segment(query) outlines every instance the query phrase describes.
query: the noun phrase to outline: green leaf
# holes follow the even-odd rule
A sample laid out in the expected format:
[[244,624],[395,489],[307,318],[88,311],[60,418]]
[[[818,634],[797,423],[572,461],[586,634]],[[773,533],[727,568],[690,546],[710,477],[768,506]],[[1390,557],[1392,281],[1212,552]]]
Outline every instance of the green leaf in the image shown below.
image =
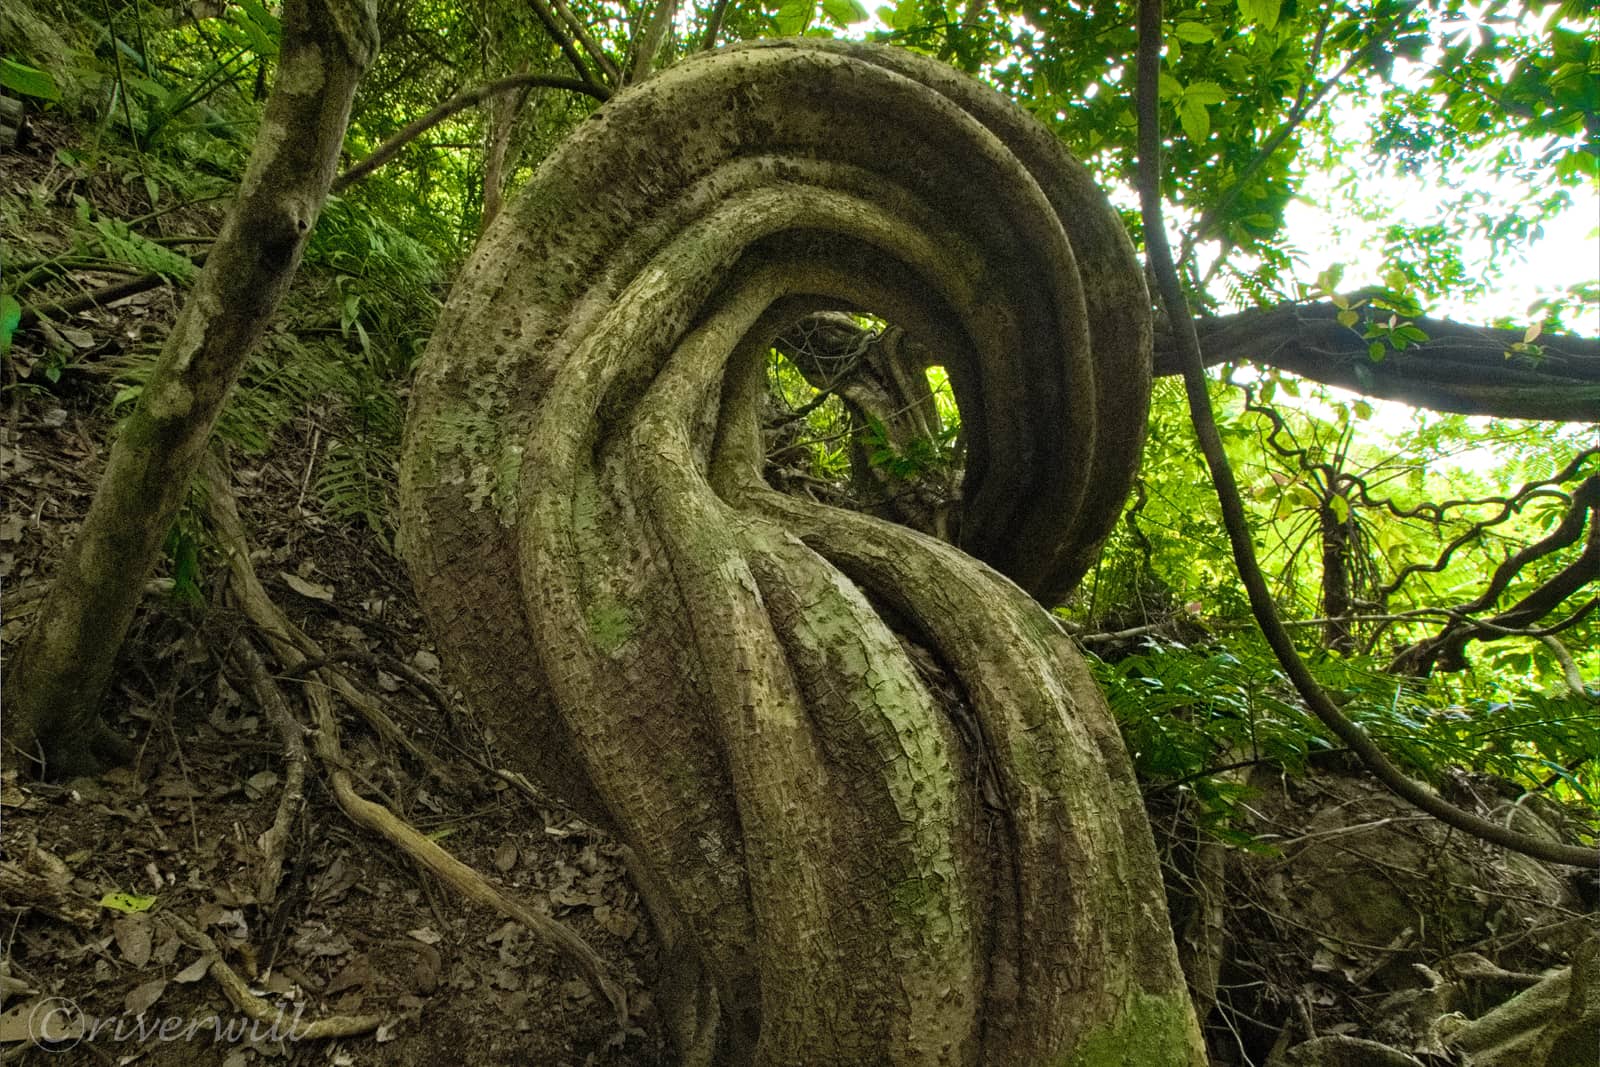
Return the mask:
[[923,24],[923,17],[918,0],[900,0],[888,15],[884,14],[889,8],[879,8],[879,17],[894,30],[902,32],[912,30]]
[[1281,7],[1281,0],[1237,0],[1241,14],[1247,19],[1257,22],[1266,30],[1273,30],[1278,23]]
[[1208,105],[1221,103],[1227,99],[1227,92],[1216,82],[1202,80],[1191,83],[1184,88],[1184,98],[1204,105]]
[[1208,137],[1210,130],[1209,118],[1203,105],[1185,96],[1178,105],[1178,115],[1185,134],[1191,141],[1202,142]]
[[1177,23],[1174,33],[1179,39],[1189,43],[1208,43],[1214,40],[1214,32],[1204,24],[1189,21]]
[[20,324],[21,306],[11,293],[0,293],[0,357],[9,353],[15,332]]
[[1347,327],[1354,327],[1359,320],[1359,312],[1348,308],[1339,312],[1336,318],[1340,325]]
[[134,403],[142,393],[143,384],[123,386],[115,395],[110,408],[114,413],[125,404]]
[[1348,500],[1342,495],[1336,494],[1328,499],[1329,508],[1333,511],[1337,521],[1342,524],[1348,521],[1350,509]]
[[1159,87],[1159,96],[1163,99],[1170,99],[1183,96],[1183,86],[1177,79],[1163,72],[1158,75]]
[[869,18],[869,14],[863,5],[857,0],[823,0],[823,10],[826,16],[842,26],[846,26],[865,21]]
[[22,95],[50,101],[60,101],[60,92],[52,76],[46,72],[7,58],[0,58],[0,86]]
[[774,16],[774,24],[779,34],[784,36],[800,34],[810,21],[814,9],[810,0],[786,0],[780,6]]
[[1359,419],[1366,420],[1372,419],[1373,414],[1373,409],[1370,403],[1363,400],[1356,400],[1353,405],[1354,412]]
[[1380,362],[1384,359],[1385,353],[1384,345],[1380,341],[1375,341],[1368,345],[1368,357],[1370,361],[1375,363]]
[[104,895],[99,902],[100,906],[113,910],[128,913],[139,913],[149,911],[156,903],[158,898],[154,896],[147,896],[117,892],[112,892]]

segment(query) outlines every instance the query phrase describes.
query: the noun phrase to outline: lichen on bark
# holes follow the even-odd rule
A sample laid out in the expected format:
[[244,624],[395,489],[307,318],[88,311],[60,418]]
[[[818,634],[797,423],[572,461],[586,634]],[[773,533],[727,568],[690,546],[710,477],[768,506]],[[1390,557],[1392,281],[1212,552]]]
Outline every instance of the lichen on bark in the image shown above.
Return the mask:
[[[562,145],[490,228],[447,307],[417,380],[402,467],[403,545],[425,609],[461,684],[527,770],[629,846],[680,987],[663,993],[685,1062],[788,1064],[1047,1064],[1067,1061],[1100,1038],[1147,1024],[1150,1004],[1169,1005],[1149,1064],[1204,1062],[1172,944],[1150,832],[1115,725],[1075,651],[1041,606],[1078,580],[1117,515],[1138,455],[1150,385],[1150,309],[1140,270],[1116,216],[1080,165],[1014,105],[933,61],[897,50],[832,42],[777,41],[701,55],[618,95]],[[766,352],[797,318],[823,311],[873,314],[896,325],[951,376],[970,443],[957,547],[881,520],[778,494],[762,482],[758,420]],[[518,471],[515,486],[484,507],[482,471]],[[496,419],[462,421],[491,397]]]

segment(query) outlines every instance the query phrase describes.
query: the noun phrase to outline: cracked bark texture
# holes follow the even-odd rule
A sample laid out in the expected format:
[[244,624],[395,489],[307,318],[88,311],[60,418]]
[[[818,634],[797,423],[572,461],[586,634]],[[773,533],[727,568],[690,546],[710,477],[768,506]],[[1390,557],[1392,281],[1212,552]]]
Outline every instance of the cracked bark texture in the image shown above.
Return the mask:
[[[1115,520],[1139,453],[1150,381],[1149,299],[1120,222],[1080,166],[1022,112],[978,84],[913,53],[835,42],[775,41],[698,56],[621,93],[577,130],[490,228],[453,294],[417,378],[402,465],[403,550],[446,659],[513,759],[626,844],[665,947],[660,1001],[686,1064],[1202,1064],[1205,1060],[1174,949],[1150,833],[1125,751],[1100,694],[1070,643],[1039,604],[1071,588]],[[803,315],[867,311],[895,324],[950,372],[969,440],[958,548],[885,521],[777,494],[762,482],[758,421],[766,351]]]

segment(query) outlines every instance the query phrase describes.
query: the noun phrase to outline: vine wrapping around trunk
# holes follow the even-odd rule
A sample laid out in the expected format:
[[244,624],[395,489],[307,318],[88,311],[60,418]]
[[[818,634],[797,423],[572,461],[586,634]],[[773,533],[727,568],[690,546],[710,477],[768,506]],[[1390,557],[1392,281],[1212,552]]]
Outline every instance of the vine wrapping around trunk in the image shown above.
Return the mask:
[[[1129,241],[1104,197],[1044,129],[990,91],[931,61],[902,51],[833,42],[775,41],[699,56],[617,95],[556,151],[489,230],[454,293],[417,378],[402,466],[403,550],[447,660],[506,748],[547,785],[631,847],[670,961],[661,999],[684,1061],[770,1064],[1203,1063],[1199,1034],[1177,964],[1150,832],[1120,737],[1076,650],[1039,603],[1071,588],[1117,517],[1137,460],[1150,388],[1150,306]],[[766,357],[781,330],[817,311],[870,312],[901,327],[952,379],[970,445],[958,549],[881,520],[777,494],[762,483],[758,419]]]

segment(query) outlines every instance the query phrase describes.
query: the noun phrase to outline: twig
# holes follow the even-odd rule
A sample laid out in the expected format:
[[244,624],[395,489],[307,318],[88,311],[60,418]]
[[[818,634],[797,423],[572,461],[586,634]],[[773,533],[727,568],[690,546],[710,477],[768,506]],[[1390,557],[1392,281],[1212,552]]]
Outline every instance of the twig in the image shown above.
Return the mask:
[[[169,284],[169,275],[152,273],[84,293],[55,303],[29,306],[23,309],[18,328],[27,329],[37,324],[41,317],[54,317],[73,314],[92,308],[101,307]],[[205,255],[193,257],[196,268],[204,264]]]
[[336,178],[331,185],[331,192],[336,193],[365,178],[396,156],[405,145],[447,118],[492,96],[528,88],[554,88],[583,93],[602,101],[608,99],[610,94],[591,80],[581,80],[541,74],[517,74],[493,81],[464,92],[439,105],[422,117],[409,123],[368,156]]
[[322,657],[304,660],[281,675],[287,678],[297,678],[324,667],[340,663],[361,663],[375,670],[387,668],[399,674],[440,710],[447,714],[452,714],[454,706],[444,692],[435,685],[420,671],[396,657],[372,653],[356,649],[337,649]]
[[1165,233],[1160,190],[1159,84],[1162,13],[1162,0],[1141,0],[1138,17],[1138,186],[1147,253],[1182,357],[1184,382],[1194,426],[1214,484],[1237,569],[1264,637],[1305,703],[1387,788],[1419,809],[1475,837],[1546,861],[1589,868],[1600,867],[1600,851],[1532,838],[1458,808],[1400,772],[1364,730],[1347,718],[1326,694],[1299,655],[1289,632],[1282,624],[1255,555],[1247,515],[1212,412],[1198,336]]

